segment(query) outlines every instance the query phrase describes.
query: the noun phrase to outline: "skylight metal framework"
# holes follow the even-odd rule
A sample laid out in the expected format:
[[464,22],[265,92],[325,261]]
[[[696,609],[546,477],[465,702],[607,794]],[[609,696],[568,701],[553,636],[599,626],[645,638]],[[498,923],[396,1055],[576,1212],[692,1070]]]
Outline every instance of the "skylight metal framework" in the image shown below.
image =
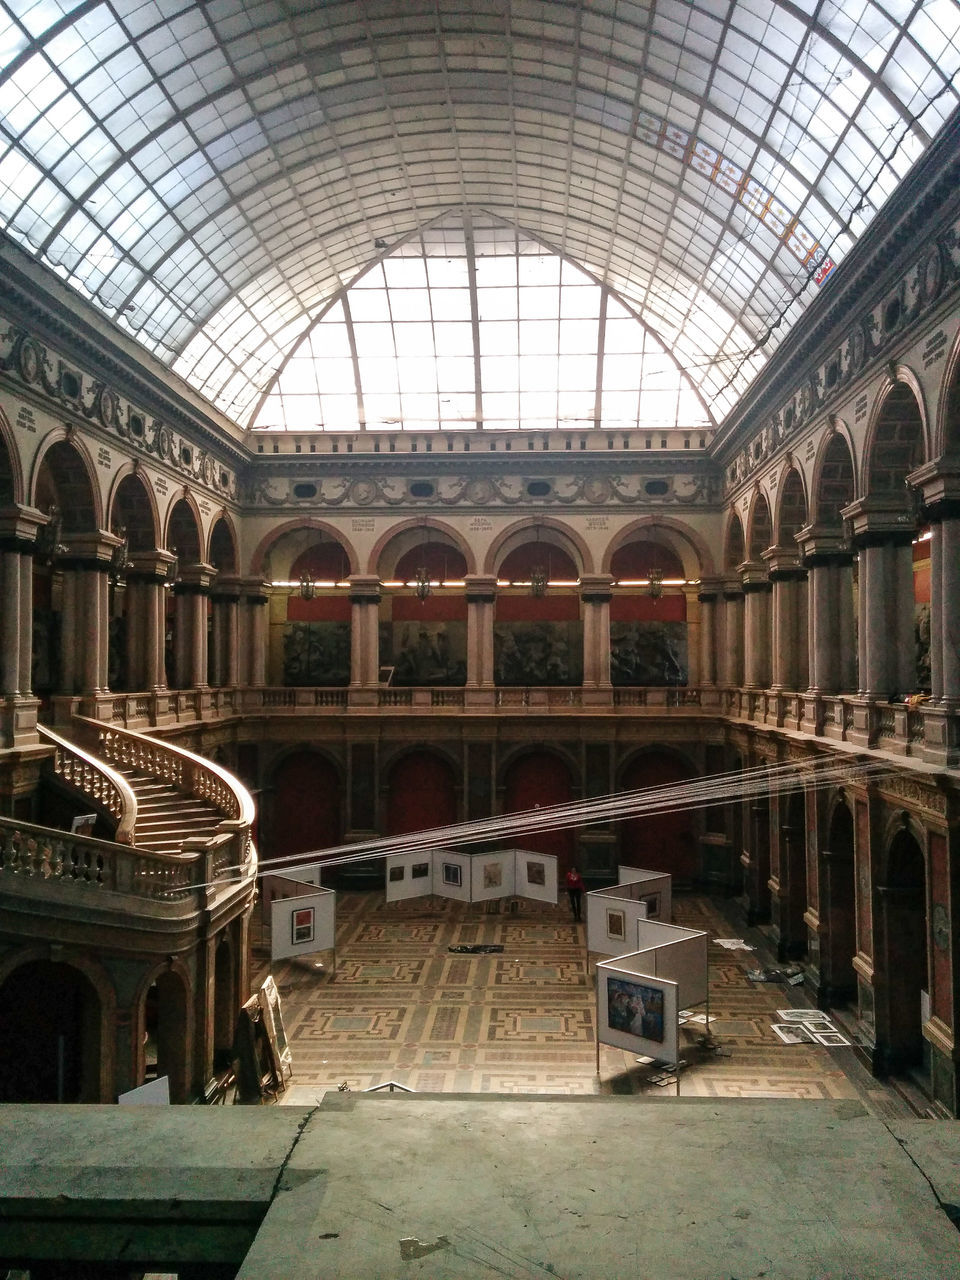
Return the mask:
[[382,255],[450,210],[483,210],[521,229],[615,291],[678,362],[718,421],[739,396],[951,112],[956,108],[960,65],[960,4],[955,0],[681,0],[507,0],[495,7],[445,0],[278,5],[230,0],[197,3],[81,0],[9,0],[0,6],[0,225],[236,420],[247,425],[288,354],[332,299]]

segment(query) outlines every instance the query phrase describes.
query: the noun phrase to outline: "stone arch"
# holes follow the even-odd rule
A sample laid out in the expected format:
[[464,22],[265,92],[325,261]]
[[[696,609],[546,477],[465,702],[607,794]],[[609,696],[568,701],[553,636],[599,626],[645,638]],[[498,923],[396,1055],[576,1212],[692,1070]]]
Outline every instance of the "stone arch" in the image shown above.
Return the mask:
[[265,788],[270,816],[269,824],[264,822],[265,852],[273,857],[298,854],[337,846],[341,843],[346,819],[341,800],[345,792],[346,777],[342,763],[331,754],[318,747],[297,744],[289,747],[272,759],[265,777]]
[[[572,802],[579,790],[579,766],[563,749],[547,744],[519,748],[500,762],[498,788],[501,799],[501,812],[505,815]],[[565,873],[576,862],[574,829],[568,827],[559,830],[524,833],[522,840],[523,846],[535,852],[548,853],[558,857],[558,871],[561,881]]]
[[833,431],[827,434],[821,442],[814,468],[812,489],[811,522],[832,527],[842,524],[840,511],[854,501],[857,494],[855,453],[852,440],[845,424],[836,419]]
[[874,976],[877,1035],[875,1065],[880,1072],[898,1072],[923,1063],[921,993],[929,990],[929,967],[927,913],[927,874],[924,831],[905,810],[888,829],[876,877],[875,904],[878,953]]
[[93,461],[84,442],[73,434],[65,431],[51,434],[44,443],[35,461],[32,487],[33,505],[44,512],[54,504],[59,512],[64,536],[94,531],[103,527],[103,509]]
[[24,481],[21,461],[11,425],[4,411],[0,405],[0,508],[16,503],[24,503]]
[[393,571],[396,565],[405,554],[425,544],[451,547],[462,555],[468,573],[476,573],[474,552],[469,543],[457,529],[443,521],[425,515],[396,522],[378,538],[370,552],[366,572],[379,575],[382,580],[388,580],[394,576]]
[[[250,565],[251,574],[260,577],[277,575],[271,562],[273,554],[293,535],[294,546],[289,549],[290,563],[309,543],[309,531],[316,531],[329,536],[343,547],[349,562],[350,574],[359,573],[359,557],[355,548],[339,527],[332,522],[312,516],[305,516],[286,521],[271,529],[259,542],[252,555]],[[305,536],[296,539],[297,534]]]
[[120,471],[115,477],[108,503],[109,525],[115,533],[120,526],[124,529],[130,551],[135,553],[154,550],[158,546],[160,521],[152,485],[147,484],[141,470],[134,462]]
[[791,465],[786,472],[779,487],[774,518],[774,540],[776,545],[793,548],[795,544],[795,536],[808,522],[809,518],[806,491],[802,475],[796,465]]
[[548,516],[531,516],[517,521],[502,531],[493,541],[487,550],[483,572],[490,574],[496,573],[504,559],[514,550],[524,544],[535,540],[538,534],[540,542],[551,542],[569,555],[581,574],[594,572],[592,553],[583,537],[561,521]]
[[157,1078],[165,1075],[169,1078],[170,1099],[172,1103],[187,1102],[193,1068],[194,994],[189,973],[180,960],[169,959],[149,970],[141,981],[134,1006],[137,1041],[137,1078],[140,1083],[151,1077],[153,1066]]
[[[698,843],[698,820],[693,810],[672,808],[666,800],[662,808],[623,820],[618,826],[621,863],[670,873],[677,884],[691,884],[700,878]],[[628,753],[620,763],[617,772],[617,786],[623,792],[668,786],[693,780],[700,776],[699,766],[681,749],[663,743],[650,743]]]
[[762,553],[773,544],[773,526],[768,499],[763,490],[759,488],[755,490],[748,517],[747,528],[747,559],[751,561],[761,561]]
[[198,505],[192,492],[184,491],[171,505],[167,513],[164,537],[164,546],[177,555],[181,570],[184,565],[202,563],[203,547],[202,520]]
[[223,574],[235,574],[239,571],[238,536],[233,517],[222,509],[211,526],[206,557],[207,562]]
[[417,743],[397,753],[381,767],[384,793],[384,829],[387,836],[403,835],[435,827],[452,825],[458,820],[459,800],[461,789],[460,764],[448,753],[431,744]]
[[723,568],[728,569],[734,569],[744,562],[746,558],[746,546],[743,525],[739,514],[735,511],[730,511],[723,539]]
[[905,513],[909,506],[905,478],[925,461],[929,454],[927,420],[922,389],[911,371],[898,368],[895,380],[889,378],[878,394],[868,428],[864,453],[861,491],[866,497],[889,496],[902,499]]
[[945,454],[960,455],[960,335],[958,335],[948,359],[939,391],[932,452],[934,457]]
[[[0,1098],[5,1101],[113,1103],[115,1058],[112,1035],[116,1020],[116,993],[108,974],[95,959],[83,953],[68,952],[53,959],[49,948],[40,946],[21,950],[0,963],[0,1024],[6,1029],[0,1045]],[[58,1098],[60,1081],[69,1078],[68,1093]],[[64,1053],[67,1065],[59,1067]]]
[[611,560],[616,552],[623,546],[638,539],[656,541],[662,540],[683,562],[685,579],[693,581],[715,573],[715,558],[705,538],[698,532],[680,521],[668,517],[648,515],[633,521],[615,536],[604,551],[601,571],[609,574]]

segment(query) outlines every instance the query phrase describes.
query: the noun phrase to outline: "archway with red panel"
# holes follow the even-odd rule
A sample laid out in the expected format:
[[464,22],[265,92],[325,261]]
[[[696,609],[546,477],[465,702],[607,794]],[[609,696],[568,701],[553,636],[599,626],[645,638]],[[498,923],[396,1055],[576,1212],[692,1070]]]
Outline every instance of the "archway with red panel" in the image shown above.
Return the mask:
[[[531,751],[513,760],[506,769],[503,781],[503,813],[510,814],[567,803],[573,799],[573,782],[570,770],[565,761],[554,753],[543,751]],[[522,835],[508,843],[532,851],[555,855],[558,859],[558,869],[561,881],[568,868],[576,863],[576,845],[574,828],[551,831],[538,831]]]
[[[700,879],[696,810],[682,809],[650,813],[623,821],[620,825],[620,860],[623,864],[672,874],[676,885],[690,884]],[[624,768],[621,780],[621,790],[628,791],[672,785],[697,778],[697,773],[691,763],[675,753],[663,750],[650,750],[634,756]]]
[[272,856],[278,856],[310,852],[336,846],[341,842],[342,829],[340,800],[343,784],[339,772],[332,762],[318,752],[303,750],[286,755],[277,766],[273,776],[269,823],[264,823],[261,838],[265,852]]
[[414,750],[397,759],[388,770],[385,823],[387,836],[403,835],[457,822],[457,779],[452,765],[438,753],[427,750]]

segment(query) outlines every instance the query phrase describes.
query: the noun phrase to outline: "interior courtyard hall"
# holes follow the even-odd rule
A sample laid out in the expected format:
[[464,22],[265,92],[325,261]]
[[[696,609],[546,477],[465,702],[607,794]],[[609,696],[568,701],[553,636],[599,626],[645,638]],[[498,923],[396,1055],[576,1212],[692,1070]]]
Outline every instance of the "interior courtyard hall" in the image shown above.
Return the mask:
[[[902,1218],[886,1166],[930,1209],[931,1245],[911,1236],[893,1274],[939,1275],[957,1189],[945,1173],[960,1101],[960,5],[952,0],[335,0],[314,6],[250,0],[2,0],[0,11],[0,1110],[15,1155],[4,1182],[54,1162],[29,1211],[54,1214],[72,1124],[115,1135],[118,1205],[144,1159],[123,1125],[236,1135],[256,1125],[257,1194],[223,1211],[250,1219],[216,1264],[234,1276],[262,1225],[307,1202],[280,1174],[302,1157],[310,1181],[324,1124],[361,1182],[392,1102],[404,1142],[457,1112],[429,1099],[469,1096],[488,1137],[527,1104],[558,1152],[568,1124],[592,1147],[594,1125],[655,1124],[681,1170],[683,1135],[717,1120],[710,1201],[731,1274],[790,1275],[789,1257],[803,1255],[808,1275],[880,1275]],[[704,921],[730,1055],[687,1067],[691,1095],[655,1108],[628,1054],[602,1046],[604,1071],[590,1070],[599,1030],[591,960],[562,906],[485,912],[434,902],[415,936],[413,908],[386,905],[377,842],[469,826],[491,851],[515,847],[523,816],[649,795],[675,801],[562,826],[524,827],[523,847],[603,891],[637,868],[671,876],[677,923]],[[822,1162],[838,1115],[864,1144],[835,1175],[853,1218],[824,1237],[829,1196],[760,1238],[735,1236],[720,1136],[738,1113],[762,1177],[798,1185],[763,1126],[793,1150],[804,1125]],[[340,978],[328,984],[267,950],[265,876],[351,849],[374,852],[335,871]],[[305,1076],[282,1107],[196,1108],[234,1058],[238,1017],[274,967]],[[769,1029],[781,1001],[827,1014],[850,1046],[779,1045]],[[0,1262],[55,1280],[65,1238],[24,1228]],[[750,983],[750,953],[716,951],[721,926],[799,979],[792,988]],[[710,1254],[669,1232],[670,1197],[657,1208],[658,1275]],[[172,1237],[134,1261],[207,1280],[211,1257],[179,1257]],[[584,1234],[564,1236],[571,1275],[619,1275]],[[163,1117],[114,1104],[158,1076],[170,1087]],[[362,1101],[358,1092],[399,1070],[418,1097]],[[511,1265],[560,1268],[560,1255],[530,1252],[519,1221]],[[343,1275],[386,1274],[373,1246],[366,1273],[327,1224]],[[503,958],[447,954],[457,942],[503,942]],[[870,1170],[869,1218],[856,1218],[856,1169]],[[445,1275],[443,1245],[404,1263]],[[370,1207],[393,1262],[399,1234]],[[488,1274],[461,1241],[460,1275]],[[221,1167],[247,1159],[231,1136]],[[208,1147],[195,1160],[220,1190]],[[86,1262],[119,1275],[117,1257]]]

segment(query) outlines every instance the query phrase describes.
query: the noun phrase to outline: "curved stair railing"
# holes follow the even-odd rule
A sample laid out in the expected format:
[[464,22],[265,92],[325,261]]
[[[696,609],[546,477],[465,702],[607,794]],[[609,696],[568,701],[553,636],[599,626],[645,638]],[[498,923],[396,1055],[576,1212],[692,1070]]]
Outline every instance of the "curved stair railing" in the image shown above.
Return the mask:
[[44,726],[38,726],[37,731],[40,739],[55,747],[51,766],[54,773],[62,782],[108,813],[116,820],[115,842],[127,845],[133,845],[138,806],[135,793],[123,775],[106,763]]
[[211,836],[187,837],[183,842],[184,852],[197,852],[209,848],[214,850],[214,876],[247,867],[255,858],[251,832],[255,816],[255,804],[248,790],[226,770],[209,760],[172,743],[125,728],[83,717],[76,717],[74,723],[82,726],[85,733],[96,736],[97,749],[104,760],[117,767],[148,775],[189,797],[203,800],[223,816]]

